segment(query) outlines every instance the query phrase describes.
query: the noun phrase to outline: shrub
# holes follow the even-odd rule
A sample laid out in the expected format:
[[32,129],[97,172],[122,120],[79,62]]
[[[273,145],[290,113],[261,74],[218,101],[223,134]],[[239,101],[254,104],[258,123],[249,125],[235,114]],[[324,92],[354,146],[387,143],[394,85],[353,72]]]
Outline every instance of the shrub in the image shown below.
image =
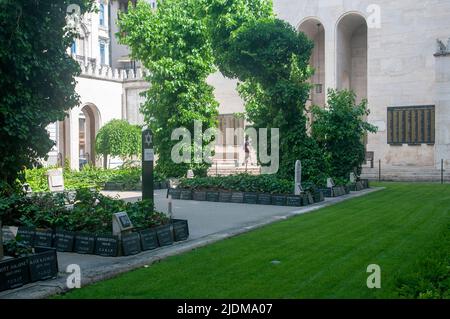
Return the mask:
[[370,132],[377,132],[375,127],[366,122],[366,118],[369,114],[367,107],[367,101],[363,100],[360,104],[356,105],[356,96],[354,92],[345,90],[339,91],[330,89],[328,93],[328,110],[316,106],[313,110],[315,120],[312,125],[313,136],[318,142],[325,155],[325,159],[329,165],[329,172],[330,176],[336,179],[348,180],[350,172],[354,172],[359,175],[361,171],[361,166],[365,158],[365,153],[364,136]]
[[102,127],[99,131],[96,137],[96,152],[99,154],[103,154],[104,168],[107,168],[107,156],[117,156],[125,159],[134,156],[138,156],[141,152],[141,127],[129,124],[126,120],[122,120],[114,119]]

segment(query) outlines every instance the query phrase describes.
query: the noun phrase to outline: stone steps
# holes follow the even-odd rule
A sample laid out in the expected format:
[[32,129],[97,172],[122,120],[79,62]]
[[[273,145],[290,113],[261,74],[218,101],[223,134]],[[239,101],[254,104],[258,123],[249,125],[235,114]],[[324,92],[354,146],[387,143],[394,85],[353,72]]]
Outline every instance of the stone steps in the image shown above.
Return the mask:
[[[441,172],[439,169],[429,168],[422,169],[416,168],[410,167],[412,168],[403,167],[395,168],[391,167],[385,168],[381,167],[381,180],[386,181],[406,181],[437,182],[441,182]],[[379,180],[379,172],[378,168],[364,168],[360,177],[371,180]],[[444,174],[443,174],[445,182],[450,182],[450,170],[444,170]]]

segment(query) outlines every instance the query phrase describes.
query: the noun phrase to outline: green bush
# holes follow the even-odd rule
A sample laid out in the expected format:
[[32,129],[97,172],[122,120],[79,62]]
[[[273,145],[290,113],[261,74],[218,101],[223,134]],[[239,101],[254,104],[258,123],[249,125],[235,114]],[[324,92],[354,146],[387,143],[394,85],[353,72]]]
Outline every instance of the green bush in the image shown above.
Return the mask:
[[273,175],[259,175],[257,176],[245,174],[234,175],[221,177],[205,177],[207,178],[198,177],[191,179],[181,179],[179,187],[182,188],[197,190],[220,190],[246,192],[259,192],[283,194],[289,194],[293,193],[294,187],[294,183],[290,181],[280,179]]
[[139,126],[129,124],[126,120],[122,120],[114,119],[103,126],[99,131],[96,137],[96,152],[99,154],[103,154],[104,166],[106,169],[107,157],[110,156],[117,156],[123,159],[129,158],[133,156],[138,156],[141,152],[141,127]]
[[[65,188],[68,190],[74,190],[82,188],[89,188],[102,189],[107,182],[120,183],[124,185],[125,189],[133,187],[141,183],[141,169],[132,167],[117,169],[109,169],[107,170],[93,167],[86,165],[79,171],[74,171],[66,168],[63,172],[64,176]],[[46,173],[50,168],[35,168],[25,170],[25,180],[35,192],[45,192],[49,191]],[[157,182],[165,181],[166,177],[157,170],[154,171],[154,181]]]
[[328,108],[315,107],[313,110],[314,120],[312,127],[313,136],[317,141],[322,151],[325,155],[325,159],[329,166],[329,170],[328,174],[336,180],[338,179],[348,181],[350,172],[355,172],[358,176],[361,172],[361,166],[365,158],[365,151],[364,136],[370,132],[376,132],[376,128],[366,121],[366,117],[370,114],[367,105],[367,101],[363,100],[360,104],[356,104],[356,96],[354,92],[345,90],[341,91],[331,89],[328,93]]
[[[50,193],[36,194],[29,196],[25,196],[22,194],[17,194],[7,197],[0,197],[0,209],[4,225],[33,227],[45,229],[74,231],[87,232],[99,234],[110,234],[112,230],[112,214],[123,211],[129,213],[130,218],[135,227],[140,228],[157,226],[167,223],[170,219],[164,214],[159,212],[155,212],[153,203],[146,201],[142,201],[134,203],[127,203],[122,200],[111,198],[103,195],[96,190],[80,189],[76,191],[74,196],[67,192],[63,193]],[[69,202],[74,202],[73,209],[69,211],[66,206]]]

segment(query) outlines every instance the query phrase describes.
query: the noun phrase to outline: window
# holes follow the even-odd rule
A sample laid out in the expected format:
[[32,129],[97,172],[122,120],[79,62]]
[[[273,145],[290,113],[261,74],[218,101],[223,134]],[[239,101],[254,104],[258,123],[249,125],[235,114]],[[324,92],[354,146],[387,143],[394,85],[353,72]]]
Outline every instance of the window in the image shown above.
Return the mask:
[[435,106],[414,106],[412,107],[388,107],[387,122],[388,144],[408,144],[412,145],[423,144],[435,144]]
[[104,4],[102,3],[100,4],[99,13],[99,22],[101,26],[104,26],[105,24],[105,14],[104,10],[105,12]]
[[74,40],[71,46],[71,54],[76,54],[77,47],[76,46],[76,40]]
[[100,64],[103,65],[105,64],[105,43],[101,42],[100,41],[99,47],[100,45]]

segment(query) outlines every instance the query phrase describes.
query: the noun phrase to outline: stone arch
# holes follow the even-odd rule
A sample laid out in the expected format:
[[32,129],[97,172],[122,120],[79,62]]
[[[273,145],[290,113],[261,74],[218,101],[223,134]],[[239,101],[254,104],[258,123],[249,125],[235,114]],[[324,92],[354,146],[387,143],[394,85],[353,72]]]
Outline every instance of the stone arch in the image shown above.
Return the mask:
[[310,80],[315,85],[311,93],[311,104],[324,106],[326,98],[325,81],[326,74],[325,71],[325,39],[326,35],[324,26],[320,19],[316,17],[307,17],[300,22],[297,27],[297,30],[304,33],[308,38],[314,42],[314,47],[310,61],[311,66],[315,69],[315,73]]
[[357,102],[367,98],[368,76],[368,28],[366,18],[362,13],[354,11],[346,13],[339,18],[336,24],[336,88],[353,90],[357,96]]
[[87,103],[80,108],[80,114],[78,123],[79,127],[79,151],[80,163],[85,162],[95,166],[96,164],[95,139],[101,124],[101,118],[100,113],[96,105],[92,103]]

